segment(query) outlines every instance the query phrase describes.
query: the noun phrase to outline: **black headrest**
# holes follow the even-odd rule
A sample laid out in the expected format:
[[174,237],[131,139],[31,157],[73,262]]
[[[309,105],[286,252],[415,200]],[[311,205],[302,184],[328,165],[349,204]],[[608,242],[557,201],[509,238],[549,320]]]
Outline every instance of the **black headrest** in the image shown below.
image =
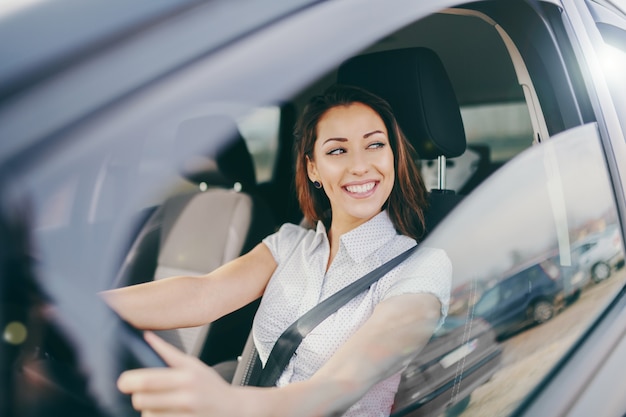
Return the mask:
[[408,48],[372,53],[355,57],[342,64],[338,71],[337,83],[359,86],[385,99],[391,106],[401,128],[422,159],[435,159],[441,155],[451,158],[462,154],[466,147],[466,139],[458,103],[450,81],[441,61],[434,51],[426,48]]
[[191,181],[197,183],[205,182],[209,185],[216,185],[230,187],[238,182],[245,188],[254,186],[256,181],[253,161],[245,142],[232,118],[224,115],[213,115],[204,117],[186,120],[179,125],[177,135],[177,152],[181,153],[181,173]]

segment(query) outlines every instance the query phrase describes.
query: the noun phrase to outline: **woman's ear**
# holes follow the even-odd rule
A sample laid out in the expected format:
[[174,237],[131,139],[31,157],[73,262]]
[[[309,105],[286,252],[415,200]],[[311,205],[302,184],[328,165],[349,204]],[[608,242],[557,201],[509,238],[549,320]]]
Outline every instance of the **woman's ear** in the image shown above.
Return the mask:
[[308,155],[305,156],[306,159],[307,173],[310,180],[312,182],[319,180],[315,162],[310,159]]

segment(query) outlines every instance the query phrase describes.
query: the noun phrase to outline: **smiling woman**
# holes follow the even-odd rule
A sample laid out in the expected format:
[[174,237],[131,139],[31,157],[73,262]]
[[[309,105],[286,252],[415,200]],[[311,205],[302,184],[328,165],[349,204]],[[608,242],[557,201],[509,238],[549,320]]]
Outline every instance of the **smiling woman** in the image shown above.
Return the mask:
[[[296,130],[296,182],[300,203],[304,216],[312,222],[320,220],[328,226],[334,216],[347,214],[357,224],[366,215],[358,213],[359,208],[371,203],[370,211],[385,208],[393,218],[396,229],[409,236],[418,239],[424,234],[425,227],[424,208],[426,204],[426,191],[414,161],[416,157],[413,148],[405,138],[387,102],[356,87],[331,87],[325,95],[314,97],[304,111]],[[374,186],[369,191],[373,197],[363,202],[358,201],[360,196],[348,190],[347,186],[362,186],[369,183]],[[335,175],[327,181],[320,175],[318,167],[329,166],[328,175]],[[341,204],[336,213],[332,206],[333,200],[329,192],[337,196],[335,204]],[[328,188],[323,193],[313,184],[316,180]],[[347,116],[348,123],[342,123]],[[370,197],[367,191],[364,197]],[[358,210],[350,215],[351,210]]]
[[[387,130],[382,120],[374,110],[363,104],[356,103],[343,107],[335,107],[330,109],[320,118],[317,130],[318,137],[311,155],[307,157],[307,168],[309,179],[313,182],[319,182],[330,202],[334,223],[351,229],[360,225],[380,211],[391,192],[394,181],[394,173],[393,154],[387,138]],[[339,236],[346,232],[341,230],[331,230],[328,236]],[[347,136],[337,136],[338,132]],[[335,255],[331,253],[330,262]]]
[[[413,151],[400,130],[387,102],[358,87],[334,86],[309,101],[296,128],[296,178],[301,207],[308,222],[318,224],[315,230],[287,223],[246,254],[201,277],[180,276],[105,292],[102,296],[129,322],[142,329],[162,329],[194,326],[213,321],[263,295],[253,326],[254,343],[264,366],[283,331],[321,301],[415,245],[424,231],[423,211],[425,190],[412,157]],[[427,342],[435,329],[441,325],[447,313],[450,288],[451,265],[444,250],[422,247],[414,255],[356,296],[307,336],[275,382],[280,391],[225,386],[211,369],[150,334],[147,340],[172,368],[156,370],[134,370],[123,373],[118,382],[121,390],[132,395],[134,408],[144,412],[165,409],[175,414],[189,410],[198,415],[219,411],[219,415],[286,415],[311,416],[343,413],[347,416],[373,416],[389,415],[400,380],[400,373]],[[255,404],[251,411],[240,404]],[[180,382],[175,375],[187,375]],[[190,402],[180,398],[195,398]]]

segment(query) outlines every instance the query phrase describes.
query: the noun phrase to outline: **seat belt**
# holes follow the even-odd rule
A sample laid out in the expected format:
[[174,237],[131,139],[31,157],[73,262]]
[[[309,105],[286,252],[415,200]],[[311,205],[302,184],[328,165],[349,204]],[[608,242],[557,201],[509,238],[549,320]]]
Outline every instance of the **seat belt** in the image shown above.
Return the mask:
[[415,245],[380,266],[332,295],[318,304],[293,323],[283,332],[274,345],[268,358],[266,365],[262,369],[260,358],[255,350],[254,363],[251,368],[246,384],[262,387],[273,387],[302,341],[312,330],[329,316],[359,294],[365,291],[374,283],[402,262],[416,250],[418,245]]

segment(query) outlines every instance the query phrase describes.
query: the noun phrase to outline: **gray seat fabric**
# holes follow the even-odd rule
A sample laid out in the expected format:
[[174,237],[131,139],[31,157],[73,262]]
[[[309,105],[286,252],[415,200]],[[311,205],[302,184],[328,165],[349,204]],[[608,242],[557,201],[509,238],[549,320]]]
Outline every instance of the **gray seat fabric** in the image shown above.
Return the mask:
[[[274,231],[275,225],[268,208],[255,194],[255,180],[253,163],[244,141],[232,120],[226,117],[212,116],[186,121],[179,126],[177,141],[182,152],[193,151],[179,156],[182,174],[189,180],[197,184],[204,183],[204,190],[173,196],[165,201],[150,217],[139,234],[120,272],[119,286],[177,275],[202,275],[250,250],[265,236]],[[210,365],[236,357],[244,345],[258,302],[255,302],[212,323],[197,327],[156,332],[165,339],[189,354],[200,357]],[[221,138],[227,137],[232,138],[223,145],[224,141],[211,140],[211,134]]]
[[[238,256],[242,253],[251,222],[253,202],[251,196],[232,190],[216,188],[199,193],[174,197],[168,200],[163,206],[163,221],[161,242],[154,279],[156,280],[178,275],[200,275],[213,270]],[[159,331],[160,336],[191,355],[200,356],[210,325],[167,331]]]

